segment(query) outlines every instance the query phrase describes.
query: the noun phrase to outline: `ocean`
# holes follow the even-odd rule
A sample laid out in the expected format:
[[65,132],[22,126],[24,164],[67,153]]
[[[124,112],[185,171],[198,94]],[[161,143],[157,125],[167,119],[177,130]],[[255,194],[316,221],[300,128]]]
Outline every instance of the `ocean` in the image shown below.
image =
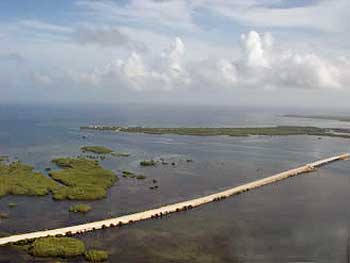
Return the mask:
[[[58,169],[50,162],[54,158],[80,155],[80,147],[86,145],[103,145],[116,151],[130,153],[130,157],[106,158],[100,165],[116,172],[120,179],[109,191],[106,199],[87,202],[94,209],[86,215],[68,213],[69,206],[79,201],[53,201],[51,197],[30,197],[8,196],[0,199],[0,212],[9,213],[9,219],[0,220],[0,233],[19,233],[65,226],[126,214],[212,193],[261,178],[322,158],[349,151],[350,139],[307,136],[265,136],[233,137],[223,136],[207,137],[164,135],[131,134],[110,132],[80,131],[79,126],[95,124],[159,127],[259,127],[277,125],[289,125],[350,128],[350,123],[333,120],[321,120],[283,117],[284,114],[315,114],[318,110],[247,107],[146,105],[116,105],[62,106],[58,105],[0,105],[0,155],[8,155],[12,161],[17,159],[34,166],[36,170],[46,174],[45,168]],[[349,218],[350,180],[349,174],[350,162],[337,162],[310,174],[300,176],[182,213],[174,214],[160,220],[147,221],[124,227],[91,232],[79,236],[89,247],[108,250],[110,262],[292,262],[347,262],[349,255]],[[22,251],[7,246],[0,248],[0,262],[52,262],[53,259],[41,259],[33,258]],[[177,164],[174,166],[140,167],[139,160],[161,158]],[[123,169],[146,175],[147,179],[138,181],[120,177]],[[159,182],[159,190],[149,190],[153,178]],[[82,257],[64,262],[84,262]],[[10,202],[18,204],[13,208],[7,207]],[[185,161],[192,158],[191,164]]]

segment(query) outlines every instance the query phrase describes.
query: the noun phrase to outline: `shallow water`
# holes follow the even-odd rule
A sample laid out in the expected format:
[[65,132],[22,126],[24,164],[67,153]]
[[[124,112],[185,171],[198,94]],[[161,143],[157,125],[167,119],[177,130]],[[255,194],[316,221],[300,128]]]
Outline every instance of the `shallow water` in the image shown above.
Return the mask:
[[[153,107],[130,109],[121,107],[105,108],[60,108],[50,107],[44,110],[40,107],[30,108],[17,106],[12,108],[0,108],[0,152],[34,165],[39,170],[44,171],[45,167],[52,167],[50,159],[61,156],[77,156],[81,146],[86,144],[105,145],[116,151],[131,153],[130,157],[107,158],[102,165],[119,173],[125,169],[146,175],[148,180],[142,181],[122,178],[109,190],[107,199],[89,202],[94,209],[86,215],[69,214],[68,209],[72,204],[81,202],[63,201],[55,202],[49,197],[7,197],[0,199],[0,211],[9,212],[10,219],[0,221],[0,232],[15,233],[70,225],[143,210],[208,194],[273,174],[318,159],[349,150],[350,140],[338,138],[319,138],[310,136],[296,136],[276,137],[256,136],[240,138],[230,137],[204,137],[161,135],[129,134],[105,132],[79,132],[79,126],[93,123],[133,125],[165,126],[246,126],[290,124],[295,125],[296,120],[279,117],[271,110],[219,108],[158,109]],[[106,249],[110,252],[110,262],[347,262],[348,248],[349,174],[350,162],[337,162],[308,175],[304,175],[183,213],[175,214],[161,220],[153,220],[121,228],[88,233],[81,236],[88,246]],[[7,246],[0,249],[0,262],[39,261]],[[145,168],[138,167],[139,160],[160,157],[177,163],[174,167],[170,165]],[[327,127],[339,127],[340,123],[335,121],[314,120],[304,119],[302,125],[315,125]],[[150,190],[151,179],[157,179],[159,190]],[[8,208],[8,202],[16,202],[16,208]],[[193,159],[193,163],[186,163],[187,158]],[[42,262],[51,262],[51,259],[41,259]],[[75,259],[71,262],[77,262],[83,259]]]

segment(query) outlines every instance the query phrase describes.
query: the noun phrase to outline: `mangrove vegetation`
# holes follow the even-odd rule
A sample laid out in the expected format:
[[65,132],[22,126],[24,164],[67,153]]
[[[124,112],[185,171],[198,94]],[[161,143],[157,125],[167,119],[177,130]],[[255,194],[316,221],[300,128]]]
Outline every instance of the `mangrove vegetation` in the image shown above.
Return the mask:
[[91,249],[91,250],[86,251],[84,254],[86,260],[92,262],[102,262],[107,261],[108,257],[108,253],[106,251],[102,250]]
[[335,137],[350,138],[350,129],[342,128],[338,129],[328,128],[322,128],[307,126],[285,126],[263,127],[255,127],[249,128],[245,127],[233,128],[212,128],[190,127],[168,128],[158,128],[136,127],[103,126],[85,126],[80,129],[89,129],[101,131],[112,131],[136,133],[155,134],[161,135],[163,134],[182,135],[205,136],[218,136],[222,135],[242,137],[255,135],[276,136],[299,135],[305,135],[322,136]]
[[82,148],[81,146],[81,151],[84,152],[89,152],[97,154],[109,154],[113,152],[114,151],[106,147],[102,146],[83,146]]
[[78,204],[74,205],[69,208],[69,212],[78,213],[87,213],[92,209],[91,206],[90,206],[86,204]]
[[50,192],[54,192],[60,188],[59,184],[50,178],[38,172],[34,172],[32,166],[24,164],[18,161],[16,161],[11,163],[7,164],[0,162],[0,197],[8,195],[15,195],[38,196],[42,196],[46,195]]
[[[0,162],[0,198],[7,195],[43,196],[52,193],[54,199],[59,200],[69,199],[70,200],[94,200],[104,198],[108,189],[116,182],[117,178],[113,171],[102,168],[96,160],[91,160],[83,158],[59,158],[52,161],[62,170],[49,171],[49,177],[39,172],[33,171],[33,167],[17,161],[10,163]],[[11,207],[16,206],[11,204]]]
[[17,248],[25,251],[29,254],[35,257],[67,258],[84,257],[87,261],[94,262],[102,262],[108,260],[108,253],[103,250],[94,250],[96,249],[87,250],[84,242],[76,238],[68,237],[53,237],[49,236],[51,237],[46,237],[29,240],[20,241],[13,244],[13,246]]
[[132,172],[128,171],[122,171],[122,176],[125,178],[130,178],[140,180],[142,180],[146,179],[146,176],[142,175],[138,175]]
[[29,254],[30,254],[36,257],[61,257],[66,258],[79,256],[85,254],[85,244],[78,239],[73,238],[69,237],[48,237],[42,238],[37,239],[29,246],[28,250]]
[[107,193],[107,190],[116,182],[117,178],[113,171],[102,168],[96,160],[91,160],[83,158],[59,158],[51,161],[63,170],[51,171],[49,174],[53,179],[61,183],[63,186],[53,192],[54,198],[60,200],[66,199],[75,200],[93,200],[105,198]]

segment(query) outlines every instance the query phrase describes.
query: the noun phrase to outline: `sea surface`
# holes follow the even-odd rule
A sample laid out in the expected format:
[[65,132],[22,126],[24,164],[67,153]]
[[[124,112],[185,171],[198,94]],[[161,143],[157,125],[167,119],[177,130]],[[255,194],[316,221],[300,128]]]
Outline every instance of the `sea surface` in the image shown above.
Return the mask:
[[[154,127],[257,127],[276,125],[291,125],[329,127],[350,127],[350,123],[331,120],[320,120],[283,117],[283,114],[316,114],[319,110],[240,107],[137,105],[124,105],[57,106],[39,105],[0,105],[0,155],[9,155],[12,161],[17,159],[34,166],[36,170],[46,173],[44,168],[58,169],[51,162],[52,158],[79,155],[81,145],[103,145],[116,151],[130,153],[130,157],[110,157],[100,163],[120,175],[123,169],[146,175],[147,180],[136,180],[119,177],[119,181],[108,191],[108,197],[103,200],[86,202],[94,208],[86,215],[68,213],[69,206],[79,201],[53,201],[51,197],[27,197],[9,196],[0,199],[0,212],[9,213],[9,219],[0,220],[0,233],[11,234],[66,226],[131,213],[209,194],[261,178],[322,158],[349,151],[350,139],[307,136],[265,136],[235,137],[221,136],[209,137],[133,134],[109,132],[80,131],[79,126],[92,124],[135,125]],[[91,248],[105,249],[110,253],[109,262],[249,262],[269,263],[292,262],[349,262],[350,180],[350,161],[333,163],[312,173],[296,177],[186,212],[174,214],[160,220],[151,220],[128,226],[87,233],[79,236]],[[10,247],[0,247],[0,262],[53,262],[54,259],[37,259]],[[154,167],[139,167],[139,160],[162,158],[177,165],[162,165]],[[158,181],[159,189],[151,190],[153,178]],[[63,262],[85,262],[81,257]],[[350,116],[350,112],[342,111],[333,113]],[[15,202],[17,207],[9,208],[9,202]],[[185,161],[192,158],[191,164]],[[331,115],[328,110],[324,114]]]

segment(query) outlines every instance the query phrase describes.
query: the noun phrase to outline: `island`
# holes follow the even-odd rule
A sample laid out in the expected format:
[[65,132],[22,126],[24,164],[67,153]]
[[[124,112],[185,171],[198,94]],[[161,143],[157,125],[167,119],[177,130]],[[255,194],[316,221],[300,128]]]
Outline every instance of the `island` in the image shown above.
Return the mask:
[[350,117],[343,116],[327,115],[314,115],[290,114],[285,114],[287,115],[282,115],[283,117],[292,118],[296,118],[313,119],[331,120],[341,121],[344,122],[348,122],[350,121]]
[[113,153],[113,150],[110,149],[104,146],[83,146],[82,148],[81,146],[81,151],[84,152],[89,152],[97,154],[108,154]]
[[78,204],[74,205],[69,208],[69,212],[78,213],[83,213],[83,214],[87,213],[92,209],[91,206],[90,206],[86,204]]
[[65,186],[53,192],[54,198],[58,200],[68,199],[71,200],[95,200],[105,198],[107,193],[107,189],[111,187],[116,182],[117,178],[113,171],[102,168],[96,160],[91,160],[83,158],[59,158],[51,161],[63,170],[50,171],[49,174],[54,180],[59,182]]
[[53,170],[49,171],[48,176],[34,170],[32,166],[24,164],[18,161],[8,163],[0,162],[0,198],[7,195],[43,196],[48,195],[50,192],[55,200],[95,200],[105,198],[108,190],[117,180],[118,178],[113,171],[102,168],[99,164],[97,160],[91,160],[84,158],[58,158],[51,161],[58,166],[61,170]]
[[333,137],[350,138],[350,129],[340,128],[323,128],[308,126],[284,126],[262,127],[236,127],[229,128],[227,127],[219,128],[183,127],[168,128],[144,127],[130,127],[91,125],[89,126],[82,126],[80,130],[110,131],[116,132],[137,133],[154,134],[161,135],[165,134],[174,135],[209,136],[220,136],[224,135],[227,136],[242,137],[258,135],[271,136],[303,135],[322,136]]
[[52,236],[35,239],[22,241],[14,243],[13,246],[26,252],[31,255],[35,257],[62,258],[71,258],[84,257],[87,261],[92,262],[105,262],[108,258],[108,253],[103,250],[97,250],[95,249],[87,250],[84,242],[76,238],[68,237],[50,237]]

